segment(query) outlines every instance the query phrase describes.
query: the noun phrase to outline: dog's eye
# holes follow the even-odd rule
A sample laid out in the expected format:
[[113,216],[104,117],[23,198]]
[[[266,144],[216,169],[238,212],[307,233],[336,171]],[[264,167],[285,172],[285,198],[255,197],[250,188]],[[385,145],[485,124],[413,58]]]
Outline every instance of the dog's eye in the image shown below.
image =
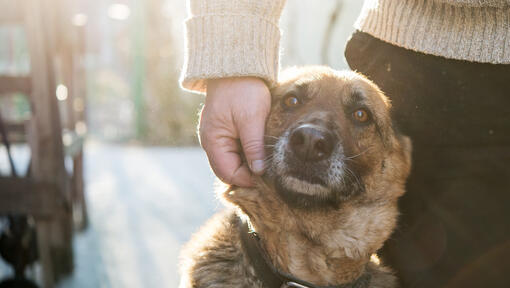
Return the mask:
[[300,100],[294,95],[290,94],[290,95],[285,96],[282,103],[285,108],[293,108],[301,104]]
[[361,123],[366,123],[369,119],[369,113],[364,109],[358,109],[354,112],[353,113],[353,118],[357,121]]

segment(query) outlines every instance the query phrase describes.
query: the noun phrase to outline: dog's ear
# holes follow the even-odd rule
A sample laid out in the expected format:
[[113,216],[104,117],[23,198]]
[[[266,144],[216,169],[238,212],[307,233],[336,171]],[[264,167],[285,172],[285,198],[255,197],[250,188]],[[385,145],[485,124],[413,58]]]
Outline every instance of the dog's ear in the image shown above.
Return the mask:
[[409,175],[411,170],[412,156],[412,143],[411,139],[407,136],[399,134],[396,135],[396,136],[401,153],[400,157],[402,161],[402,166],[403,166],[401,170],[403,174],[402,177],[407,178]]
[[403,149],[405,155],[404,156],[406,162],[410,167],[411,165],[412,161],[412,142],[410,138],[410,137],[402,135],[399,138],[400,143]]
[[228,204],[237,206],[243,210],[243,207],[247,205],[253,206],[254,205],[258,205],[259,191],[253,188],[246,188],[230,185],[229,185],[227,189],[222,191],[221,195],[222,199],[228,202]]
[[272,188],[259,177],[255,177],[255,186],[250,188],[239,187],[235,186],[228,186],[220,195],[224,203],[229,206],[233,206],[249,217],[253,225],[260,226],[260,225],[277,227],[286,221],[285,218],[288,218],[288,211],[285,206],[276,194],[276,192],[271,190]]
[[225,205],[229,206],[233,206],[241,210],[245,214],[249,215],[256,211],[260,209],[261,203],[260,204],[261,199],[260,190],[256,188],[247,188],[224,184],[217,187],[217,194],[220,199]]

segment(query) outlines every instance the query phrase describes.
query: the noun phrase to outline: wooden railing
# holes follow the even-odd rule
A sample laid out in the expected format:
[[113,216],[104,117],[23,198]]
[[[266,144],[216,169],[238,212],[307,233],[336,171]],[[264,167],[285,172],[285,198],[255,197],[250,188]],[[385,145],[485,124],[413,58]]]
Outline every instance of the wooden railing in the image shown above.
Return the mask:
[[[75,131],[76,124],[84,122],[84,111],[75,111],[72,104],[75,98],[84,97],[83,78],[76,75],[82,68],[75,44],[67,42],[76,37],[69,37],[70,33],[80,33],[79,28],[70,24],[71,15],[67,14],[68,0],[0,0],[0,24],[21,25],[24,29],[27,40],[30,59],[30,75],[0,75],[0,97],[13,93],[20,93],[26,95],[32,108],[29,119],[23,122],[5,124],[9,137],[18,142],[25,142],[31,148],[30,177],[17,178],[4,176],[0,177],[0,215],[29,215],[35,219],[39,257],[42,268],[43,287],[48,288],[54,287],[56,281],[64,275],[72,271],[73,264],[72,241],[73,229],[73,206],[81,206],[82,219],[87,219],[83,191],[83,135]],[[59,105],[55,94],[57,82],[67,85],[69,105]],[[65,156],[73,159],[72,173],[66,170],[64,163]],[[57,75],[63,75],[61,79],[57,79]]]

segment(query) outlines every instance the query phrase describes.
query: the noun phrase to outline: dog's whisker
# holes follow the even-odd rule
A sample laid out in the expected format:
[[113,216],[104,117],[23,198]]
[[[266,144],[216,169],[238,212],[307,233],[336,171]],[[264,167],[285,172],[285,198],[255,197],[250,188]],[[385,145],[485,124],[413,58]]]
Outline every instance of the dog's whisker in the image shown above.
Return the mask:
[[360,156],[373,148],[375,147],[371,146],[361,152],[357,154],[352,156],[348,156],[343,158],[345,160],[351,160],[355,158]]
[[371,146],[366,149],[355,155],[345,157],[345,159],[350,160],[360,156],[364,154],[373,148],[373,146]]
[[278,139],[280,138],[275,136],[269,135],[264,135],[264,137],[276,139]]
[[347,173],[348,171],[351,176],[352,174],[352,176],[355,180],[361,189],[362,185],[361,182],[358,176],[350,169],[346,167],[345,168]]
[[273,160],[273,156],[272,155],[268,157],[267,157],[264,159],[262,160],[265,162],[269,162]]

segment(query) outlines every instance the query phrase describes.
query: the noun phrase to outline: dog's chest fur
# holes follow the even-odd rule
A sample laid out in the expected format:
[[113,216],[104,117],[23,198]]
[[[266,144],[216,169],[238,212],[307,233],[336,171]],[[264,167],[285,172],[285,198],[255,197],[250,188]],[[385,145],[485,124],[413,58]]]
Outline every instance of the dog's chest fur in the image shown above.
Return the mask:
[[[187,257],[182,259],[182,270],[181,288],[196,287],[223,287],[230,288],[247,287],[266,288],[258,278],[242,246],[240,238],[240,224],[235,210],[231,209],[215,216],[193,238],[185,249],[184,253]],[[305,272],[310,270],[302,268],[321,264],[313,263],[317,255],[306,254],[317,249],[310,250],[305,247],[294,247],[298,243],[293,241],[291,237],[285,237],[287,252],[282,254],[287,254],[288,258],[279,260],[284,262],[293,261],[297,263],[288,263],[291,268]],[[370,287],[396,287],[396,280],[389,270],[374,263],[370,262],[366,265],[364,272],[370,274]],[[351,267],[352,263],[345,263],[345,269]],[[328,265],[340,265],[340,263],[328,263]],[[322,270],[324,267],[315,267]],[[312,280],[314,275],[309,275]],[[300,245],[304,242],[299,241]]]

